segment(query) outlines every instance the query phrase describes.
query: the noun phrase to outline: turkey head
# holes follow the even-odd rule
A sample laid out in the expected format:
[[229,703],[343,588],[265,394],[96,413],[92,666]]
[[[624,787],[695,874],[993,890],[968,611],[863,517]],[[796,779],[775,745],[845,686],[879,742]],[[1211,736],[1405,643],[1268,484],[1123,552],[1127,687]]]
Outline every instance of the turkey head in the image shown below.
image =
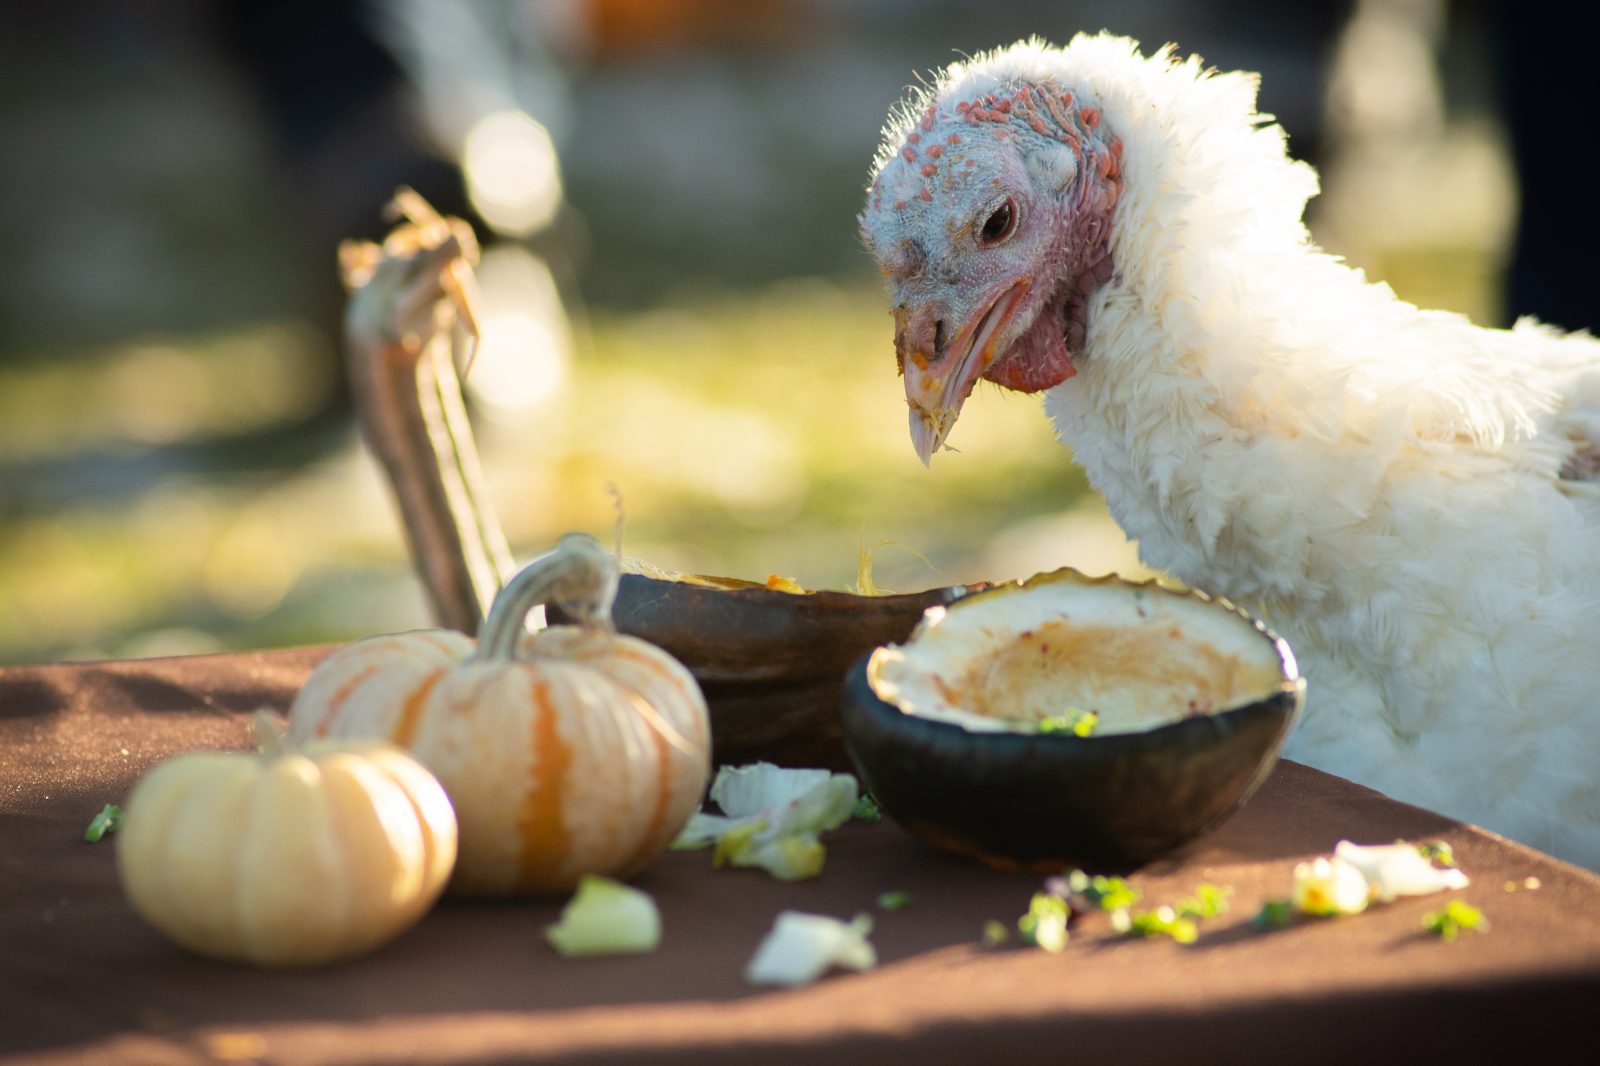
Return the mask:
[[1113,211],[1121,188],[1122,142],[1101,128],[1099,109],[1049,79],[983,83],[967,79],[942,83],[888,126],[860,220],[863,241],[883,273],[893,309],[897,358],[905,386],[913,446],[925,465],[944,442],[979,378],[1023,392],[1040,392],[1073,376],[1087,330],[1087,296],[1113,273],[1109,247]]

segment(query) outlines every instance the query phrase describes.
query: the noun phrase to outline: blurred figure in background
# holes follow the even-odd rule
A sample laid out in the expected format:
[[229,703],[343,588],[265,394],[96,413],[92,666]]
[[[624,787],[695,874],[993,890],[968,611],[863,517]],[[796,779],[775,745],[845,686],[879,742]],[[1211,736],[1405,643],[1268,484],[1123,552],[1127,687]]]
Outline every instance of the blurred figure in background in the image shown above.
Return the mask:
[[[447,4],[400,0],[382,3],[300,1],[280,4],[229,3],[216,10],[225,38],[251,73],[276,127],[301,209],[296,216],[309,276],[332,280],[332,250],[346,237],[381,238],[387,225],[378,211],[399,185],[410,185],[443,212],[471,218],[489,250],[484,266],[486,337],[475,360],[479,393],[502,402],[518,383],[513,362],[521,359],[526,375],[543,378],[558,374],[571,349],[563,305],[545,260],[554,255],[569,279],[572,265],[564,241],[541,240],[563,209],[563,193],[554,132],[565,127],[569,111],[567,78],[552,44],[572,50],[579,40],[581,7],[575,0],[484,0]],[[344,298],[335,285],[318,285],[330,305],[321,317],[335,338]]]
[[1595,202],[1595,175],[1600,172],[1600,145],[1593,134],[1600,114],[1600,67],[1589,53],[1600,34],[1600,6],[1591,3],[1530,5],[1503,0],[1489,0],[1489,23],[1502,87],[1503,115],[1508,129],[1518,181],[1517,224],[1506,275],[1505,323],[1527,314],[1567,329],[1600,329],[1600,271],[1594,250],[1600,246],[1600,211]]
[[328,251],[346,236],[381,237],[385,225],[374,210],[401,184],[412,186],[443,210],[460,214],[467,206],[453,159],[432,151],[421,134],[407,77],[393,53],[374,33],[371,5],[347,0],[297,0],[267,5],[230,0],[209,8],[219,42],[228,49],[254,95],[282,167],[282,181],[292,189],[293,217],[288,218],[307,277],[320,297],[318,318],[330,336],[336,338],[344,301]]

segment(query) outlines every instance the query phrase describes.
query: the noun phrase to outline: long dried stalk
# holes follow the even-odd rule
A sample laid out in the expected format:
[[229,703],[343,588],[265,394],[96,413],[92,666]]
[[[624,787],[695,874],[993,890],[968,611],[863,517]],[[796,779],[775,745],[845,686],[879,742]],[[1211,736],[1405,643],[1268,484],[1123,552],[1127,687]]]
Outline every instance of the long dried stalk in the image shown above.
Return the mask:
[[477,242],[465,221],[440,216],[415,192],[402,188],[389,208],[402,221],[382,244],[347,242],[340,248],[341,271],[351,295],[345,318],[348,365],[359,425],[366,444],[386,472],[400,510],[414,565],[423,580],[437,624],[475,635],[495,594],[515,570],[508,544],[488,497],[457,373],[458,352],[469,359],[478,334],[472,266],[477,258]]

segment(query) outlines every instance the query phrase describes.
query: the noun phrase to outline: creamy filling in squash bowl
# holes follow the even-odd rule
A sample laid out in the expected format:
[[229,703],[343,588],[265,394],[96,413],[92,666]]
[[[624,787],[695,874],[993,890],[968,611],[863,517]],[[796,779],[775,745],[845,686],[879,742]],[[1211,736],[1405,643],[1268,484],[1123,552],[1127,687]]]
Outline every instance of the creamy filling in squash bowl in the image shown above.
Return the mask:
[[1199,593],[1063,570],[976,593],[928,611],[907,641],[881,646],[857,662],[846,681],[842,715],[846,744],[864,782],[889,814],[919,836],[997,865],[1046,868],[1067,863],[1122,867],[1136,865],[1203,835],[1244,803],[1266,777],[1303,701],[1304,685],[1287,644],[1228,602]]

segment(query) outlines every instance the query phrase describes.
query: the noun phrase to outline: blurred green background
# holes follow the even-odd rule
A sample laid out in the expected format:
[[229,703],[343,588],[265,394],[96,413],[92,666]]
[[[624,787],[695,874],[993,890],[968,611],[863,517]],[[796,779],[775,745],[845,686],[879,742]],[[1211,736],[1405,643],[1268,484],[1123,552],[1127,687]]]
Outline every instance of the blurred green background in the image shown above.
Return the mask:
[[381,235],[380,206],[401,182],[472,220],[485,244],[486,341],[468,384],[493,496],[519,558],[541,551],[566,529],[612,538],[614,484],[625,502],[625,550],[657,565],[759,579],[781,573],[812,587],[848,587],[862,542],[877,546],[877,583],[898,590],[1054,568],[1137,571],[1136,555],[1060,448],[1033,399],[988,389],[971,402],[947,452],[926,472],[912,456],[879,281],[856,244],[854,215],[885,112],[910,81],[956,56],[1037,33],[1055,40],[1102,27],[1264,73],[1263,103],[1325,175],[1313,222],[1318,238],[1413,300],[1496,322],[1517,186],[1498,109],[1485,20],[1477,5],[1405,0],[1313,4],[772,0],[395,3],[79,3],[10,11],[0,38],[0,121],[10,160],[0,184],[0,663],[184,653],[341,640],[428,621],[386,487],[359,446],[342,377],[335,248],[340,237]]

